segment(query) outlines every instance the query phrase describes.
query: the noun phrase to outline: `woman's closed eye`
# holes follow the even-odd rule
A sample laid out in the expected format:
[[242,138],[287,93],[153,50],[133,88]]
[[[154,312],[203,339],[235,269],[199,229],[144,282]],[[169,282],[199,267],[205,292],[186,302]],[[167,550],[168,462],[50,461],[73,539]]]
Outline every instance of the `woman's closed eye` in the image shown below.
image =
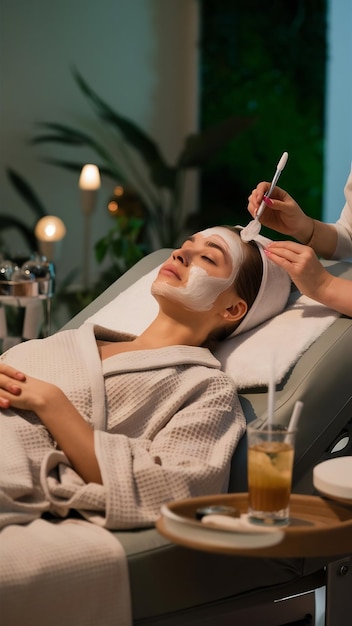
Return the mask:
[[203,254],[201,258],[214,265],[216,265],[216,264],[215,260],[205,255],[204,256]]

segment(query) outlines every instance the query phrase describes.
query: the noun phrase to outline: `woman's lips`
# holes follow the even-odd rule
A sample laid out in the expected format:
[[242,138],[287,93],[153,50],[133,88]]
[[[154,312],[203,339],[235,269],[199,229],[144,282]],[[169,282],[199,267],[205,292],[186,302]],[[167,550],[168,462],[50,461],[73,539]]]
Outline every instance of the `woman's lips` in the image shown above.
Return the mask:
[[159,272],[160,274],[171,275],[175,277],[179,280],[181,280],[181,278],[178,272],[174,266],[170,264],[169,264],[161,267]]

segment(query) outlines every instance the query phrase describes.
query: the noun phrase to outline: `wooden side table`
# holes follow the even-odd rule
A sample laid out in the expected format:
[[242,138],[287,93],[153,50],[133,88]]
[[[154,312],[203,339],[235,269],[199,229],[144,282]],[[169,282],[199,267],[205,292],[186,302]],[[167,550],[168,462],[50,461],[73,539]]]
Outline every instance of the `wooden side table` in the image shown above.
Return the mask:
[[352,613],[352,505],[314,496],[292,495],[290,499],[290,525],[279,527],[272,532],[261,531],[259,526],[257,532],[247,531],[225,530],[219,527],[213,527],[197,519],[196,510],[215,505],[233,507],[244,515],[248,508],[248,494],[225,494],[188,499],[173,502],[164,507],[156,525],[158,531],[172,542],[190,548],[205,551],[252,557],[284,558],[289,557],[326,557],[327,566],[326,587],[326,607],[325,622],[326,626],[347,626],[346,615],[349,620]]

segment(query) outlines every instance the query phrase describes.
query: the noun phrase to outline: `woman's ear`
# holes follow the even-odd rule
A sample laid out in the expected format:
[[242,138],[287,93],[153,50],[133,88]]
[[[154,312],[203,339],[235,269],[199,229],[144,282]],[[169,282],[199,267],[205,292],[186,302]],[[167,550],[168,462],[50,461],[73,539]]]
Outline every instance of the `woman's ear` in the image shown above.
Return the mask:
[[224,319],[226,322],[233,323],[242,319],[246,314],[248,309],[248,305],[243,299],[239,299],[237,302],[226,309],[223,314]]

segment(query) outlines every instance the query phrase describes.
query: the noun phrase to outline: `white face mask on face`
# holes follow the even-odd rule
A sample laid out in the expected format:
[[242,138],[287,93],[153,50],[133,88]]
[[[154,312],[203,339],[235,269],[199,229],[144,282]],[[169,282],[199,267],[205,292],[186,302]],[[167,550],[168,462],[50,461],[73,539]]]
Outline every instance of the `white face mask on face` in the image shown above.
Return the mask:
[[210,310],[219,295],[232,285],[243,261],[243,252],[240,238],[226,228],[218,227],[207,229],[198,233],[206,239],[211,237],[215,237],[219,239],[219,244],[223,246],[227,251],[231,260],[231,270],[229,276],[225,278],[210,276],[204,268],[194,265],[190,269],[187,283],[185,285],[175,286],[165,282],[155,282],[152,286],[152,294],[157,295],[164,295],[172,300],[180,302],[184,307],[194,311],[200,312]]

